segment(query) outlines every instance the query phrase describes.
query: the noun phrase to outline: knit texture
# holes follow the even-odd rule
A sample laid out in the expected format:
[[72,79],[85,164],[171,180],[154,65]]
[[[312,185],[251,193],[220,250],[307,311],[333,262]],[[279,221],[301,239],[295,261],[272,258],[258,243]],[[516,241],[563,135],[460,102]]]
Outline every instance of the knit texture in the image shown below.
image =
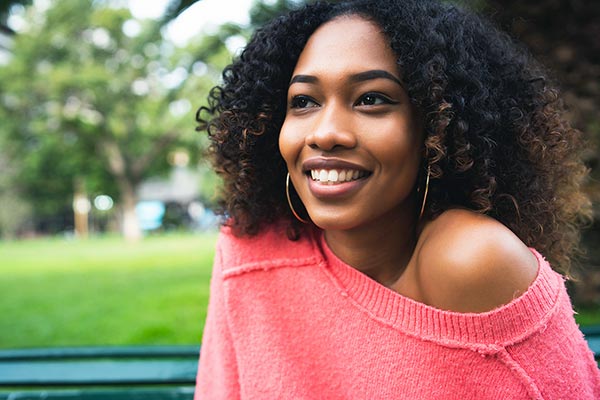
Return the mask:
[[539,274],[526,293],[508,304],[489,312],[478,314],[449,312],[433,308],[393,292],[338,259],[329,249],[319,233],[295,242],[287,240],[284,230],[274,227],[252,238],[235,238],[226,227],[219,236],[211,286],[211,294],[200,360],[195,399],[472,399],[600,399],[600,371],[573,317],[573,310],[562,279],[533,248],[539,263]]

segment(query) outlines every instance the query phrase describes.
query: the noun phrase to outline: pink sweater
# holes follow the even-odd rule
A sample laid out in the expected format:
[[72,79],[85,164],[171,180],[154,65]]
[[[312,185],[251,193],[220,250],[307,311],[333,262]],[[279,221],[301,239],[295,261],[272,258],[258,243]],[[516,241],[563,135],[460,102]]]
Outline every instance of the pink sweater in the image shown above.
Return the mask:
[[211,288],[211,295],[200,360],[195,399],[454,399],[459,400],[478,399],[600,399],[600,373],[591,353],[573,318],[573,311],[562,279],[536,251],[540,273],[527,292],[507,305],[487,313],[467,314],[438,310],[395,293],[344,263],[333,255],[319,235],[291,243],[283,232],[274,228],[253,238],[236,238],[224,228],[218,241]]

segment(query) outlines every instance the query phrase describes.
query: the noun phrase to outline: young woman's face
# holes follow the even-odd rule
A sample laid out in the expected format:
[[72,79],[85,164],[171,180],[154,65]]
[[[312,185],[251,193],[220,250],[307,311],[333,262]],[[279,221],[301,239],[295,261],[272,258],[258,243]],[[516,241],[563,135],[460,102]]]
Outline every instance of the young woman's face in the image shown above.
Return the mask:
[[322,229],[351,229],[370,224],[410,217],[417,213],[415,184],[421,157],[422,130],[402,84],[395,56],[377,25],[357,16],[337,18],[319,27],[310,38],[300,56],[289,85],[287,114],[279,137],[279,148],[288,168],[293,184],[313,222]]

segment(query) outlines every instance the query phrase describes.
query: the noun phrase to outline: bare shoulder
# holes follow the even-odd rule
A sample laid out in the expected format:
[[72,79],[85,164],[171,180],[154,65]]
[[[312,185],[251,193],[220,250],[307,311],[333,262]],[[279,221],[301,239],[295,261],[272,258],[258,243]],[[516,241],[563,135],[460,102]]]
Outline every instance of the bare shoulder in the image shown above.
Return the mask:
[[538,263],[536,258],[527,247],[511,230],[492,218],[466,210],[453,209],[445,212],[425,226],[420,236],[415,255],[417,283],[424,302],[434,307],[446,310],[477,313],[492,310],[511,301],[525,292],[537,276]]

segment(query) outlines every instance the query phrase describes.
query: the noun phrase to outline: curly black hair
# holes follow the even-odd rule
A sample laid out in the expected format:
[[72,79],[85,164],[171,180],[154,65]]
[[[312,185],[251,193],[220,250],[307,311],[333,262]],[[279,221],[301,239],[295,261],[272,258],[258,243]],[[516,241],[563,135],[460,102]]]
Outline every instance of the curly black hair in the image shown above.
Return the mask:
[[278,150],[278,136],[286,114],[287,89],[294,67],[307,40],[320,25],[341,15],[357,15],[374,22],[381,27],[395,53],[408,95],[422,116],[425,129],[424,162],[431,169],[431,180],[426,212],[430,219],[450,208],[461,207],[489,215],[510,228],[525,243],[543,252],[558,270],[566,271],[578,247],[580,226],[590,214],[589,201],[579,188],[587,172],[581,160],[582,135],[565,121],[558,91],[552,87],[543,68],[520,46],[481,17],[453,5],[431,0],[356,0],[333,3],[315,3],[276,19],[256,32],[239,58],[223,71],[223,84],[210,90],[208,107],[198,109],[199,130],[207,130],[211,141],[208,151],[217,170],[224,182],[220,200],[221,210],[236,234],[255,235],[264,225],[286,220],[294,238],[303,230],[288,209],[285,194],[286,165]]

